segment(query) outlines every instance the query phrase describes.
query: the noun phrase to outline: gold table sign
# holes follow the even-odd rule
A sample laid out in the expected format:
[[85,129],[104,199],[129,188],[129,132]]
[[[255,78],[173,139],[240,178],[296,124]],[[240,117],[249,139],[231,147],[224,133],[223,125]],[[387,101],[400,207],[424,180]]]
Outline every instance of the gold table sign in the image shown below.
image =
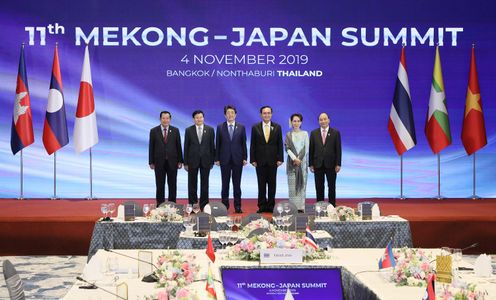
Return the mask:
[[442,256],[436,256],[436,281],[446,283],[451,283],[452,281],[452,256],[448,255],[446,256],[440,255]]

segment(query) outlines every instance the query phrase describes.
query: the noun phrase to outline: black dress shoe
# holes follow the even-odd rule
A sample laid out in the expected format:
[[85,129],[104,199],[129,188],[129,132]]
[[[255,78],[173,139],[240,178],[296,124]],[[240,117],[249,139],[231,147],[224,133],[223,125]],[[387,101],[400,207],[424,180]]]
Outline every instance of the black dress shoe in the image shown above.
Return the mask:
[[259,209],[258,208],[257,213],[261,213],[265,212],[265,210]]
[[235,209],[235,213],[240,214],[244,212],[240,209]]

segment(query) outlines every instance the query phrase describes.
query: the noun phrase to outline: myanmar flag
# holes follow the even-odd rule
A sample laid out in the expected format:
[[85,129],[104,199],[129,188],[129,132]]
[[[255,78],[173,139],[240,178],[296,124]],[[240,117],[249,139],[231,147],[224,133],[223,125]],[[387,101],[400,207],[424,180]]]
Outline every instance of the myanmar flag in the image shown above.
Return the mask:
[[209,262],[208,269],[208,273],[207,277],[206,288],[205,288],[210,299],[217,299],[217,297],[214,285],[214,277],[212,271],[210,267],[210,263]]
[[468,155],[471,155],[486,145],[487,143],[486,131],[479,86],[475,57],[475,50],[472,48],[469,78],[463,122],[462,131],[462,142]]
[[425,133],[433,153],[437,154],[446,147],[451,144],[452,141],[448,116],[442,73],[439,51],[439,47],[436,47],[436,52],[432,83],[429,104],[429,108],[425,128]]

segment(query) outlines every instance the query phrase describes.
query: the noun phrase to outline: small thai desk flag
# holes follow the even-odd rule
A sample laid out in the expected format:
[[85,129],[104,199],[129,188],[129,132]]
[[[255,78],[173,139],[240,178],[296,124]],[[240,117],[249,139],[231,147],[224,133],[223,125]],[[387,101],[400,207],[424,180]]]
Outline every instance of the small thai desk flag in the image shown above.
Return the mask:
[[306,227],[306,234],[304,242],[305,243],[309,245],[315,249],[318,249],[318,246],[308,225]]
[[436,277],[435,274],[429,274],[428,278],[428,282],[426,290],[423,298],[421,299],[424,300],[434,300],[436,299],[435,286],[435,281]]
[[384,253],[380,259],[379,262],[379,269],[394,267],[395,267],[396,263],[395,259],[393,254],[391,241],[390,241],[387,246]]

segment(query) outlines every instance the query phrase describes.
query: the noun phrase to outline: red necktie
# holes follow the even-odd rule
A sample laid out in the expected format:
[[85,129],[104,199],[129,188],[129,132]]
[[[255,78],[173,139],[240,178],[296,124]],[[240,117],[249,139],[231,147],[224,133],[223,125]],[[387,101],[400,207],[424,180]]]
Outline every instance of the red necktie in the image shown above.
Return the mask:
[[164,133],[163,137],[164,139],[164,143],[167,143],[168,133],[168,132],[167,128],[164,128]]

